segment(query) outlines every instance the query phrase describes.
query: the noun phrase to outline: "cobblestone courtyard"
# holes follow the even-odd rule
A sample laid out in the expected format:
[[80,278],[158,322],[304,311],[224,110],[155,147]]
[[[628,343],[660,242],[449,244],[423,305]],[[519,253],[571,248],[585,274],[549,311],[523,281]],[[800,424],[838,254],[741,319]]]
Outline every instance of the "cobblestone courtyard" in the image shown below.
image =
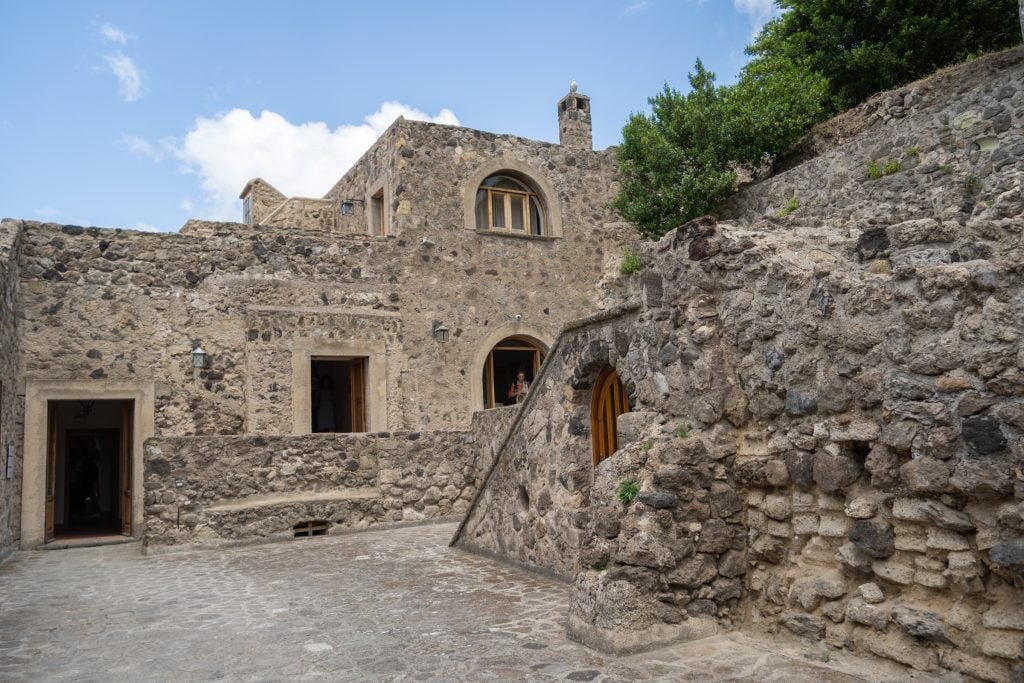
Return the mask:
[[783,647],[737,635],[722,636],[631,657],[603,656],[567,640],[563,630],[569,590],[565,584],[446,547],[455,526],[446,524],[356,534],[226,550],[141,557],[136,545],[21,553],[0,568],[0,681],[366,680],[705,680],[812,681],[905,680],[906,675],[879,662],[866,663],[841,655],[822,665],[821,652]]

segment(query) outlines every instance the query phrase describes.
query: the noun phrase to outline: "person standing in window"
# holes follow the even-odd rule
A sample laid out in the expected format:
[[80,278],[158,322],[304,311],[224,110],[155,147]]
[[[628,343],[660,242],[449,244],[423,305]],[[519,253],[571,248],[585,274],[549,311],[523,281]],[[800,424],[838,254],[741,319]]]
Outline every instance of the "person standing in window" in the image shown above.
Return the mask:
[[508,398],[518,404],[524,401],[530,386],[530,382],[526,378],[524,370],[519,370],[516,380],[511,385],[508,394]]

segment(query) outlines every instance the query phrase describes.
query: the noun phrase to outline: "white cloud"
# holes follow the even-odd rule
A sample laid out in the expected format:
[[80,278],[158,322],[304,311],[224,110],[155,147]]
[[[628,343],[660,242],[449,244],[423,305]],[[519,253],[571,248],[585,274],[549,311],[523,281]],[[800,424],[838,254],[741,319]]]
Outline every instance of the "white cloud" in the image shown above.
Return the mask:
[[144,74],[130,57],[119,51],[115,53],[104,55],[107,70],[114,74],[118,81],[120,94],[123,100],[130,102],[136,101],[142,97],[144,93],[143,82]]
[[156,227],[150,224],[143,222],[138,222],[134,225],[133,229],[138,231],[151,232],[164,232]]
[[751,19],[753,26],[753,35],[756,35],[767,21],[781,15],[782,11],[777,5],[775,0],[733,0],[734,8],[739,12],[746,15]]
[[159,162],[163,160],[164,156],[164,144],[157,146],[138,136],[132,135],[124,135],[118,140],[117,144],[125,148],[133,155],[140,157],[148,158],[155,162]]
[[632,0],[626,4],[623,10],[623,15],[634,15],[645,11],[654,6],[654,0]]
[[103,24],[98,29],[101,38],[106,42],[121,44],[125,44],[134,37],[115,26],[108,24]]
[[255,177],[262,177],[288,196],[322,196],[400,115],[408,119],[455,125],[460,123],[452,111],[443,108],[435,117],[398,102],[386,102],[360,124],[340,125],[332,131],[324,122],[292,123],[279,114],[264,109],[256,118],[247,110],[235,109],[211,118],[198,118],[175,153],[189,171],[198,175],[205,196],[204,217],[221,220],[240,220],[238,195],[246,182]]

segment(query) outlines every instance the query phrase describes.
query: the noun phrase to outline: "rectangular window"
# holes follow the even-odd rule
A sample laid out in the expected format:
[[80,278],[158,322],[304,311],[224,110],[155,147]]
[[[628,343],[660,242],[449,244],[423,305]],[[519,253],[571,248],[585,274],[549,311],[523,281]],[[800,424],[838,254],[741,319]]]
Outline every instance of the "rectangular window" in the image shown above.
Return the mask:
[[242,211],[242,222],[247,225],[252,225],[252,195],[250,194],[243,198]]
[[371,222],[372,227],[371,234],[382,236],[386,235],[385,225],[384,194],[382,189],[371,197]]

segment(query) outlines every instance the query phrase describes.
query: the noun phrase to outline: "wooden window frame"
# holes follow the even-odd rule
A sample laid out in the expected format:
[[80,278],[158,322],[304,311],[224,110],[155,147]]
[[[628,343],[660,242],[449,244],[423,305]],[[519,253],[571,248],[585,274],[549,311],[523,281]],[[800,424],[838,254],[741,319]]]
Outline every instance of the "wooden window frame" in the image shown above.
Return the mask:
[[[545,235],[545,225],[548,221],[544,204],[539,193],[532,191],[503,188],[497,188],[481,185],[477,192],[486,192],[487,220],[487,226],[478,229],[494,232],[540,236]],[[512,199],[522,202],[523,209],[523,228],[517,229],[512,227]],[[494,213],[494,195],[500,196],[504,209],[502,218],[505,226],[495,226]],[[536,201],[541,219],[540,233],[534,233],[532,222],[532,201]]]
[[[532,361],[534,382],[544,358],[544,352],[540,345],[525,337],[514,335],[503,339],[489,351],[484,367],[486,389],[484,393],[484,410],[496,408],[496,399],[493,360],[493,355],[495,351],[533,352],[533,357]],[[506,342],[512,340],[528,344],[529,348],[521,346],[502,346],[502,342]]]

